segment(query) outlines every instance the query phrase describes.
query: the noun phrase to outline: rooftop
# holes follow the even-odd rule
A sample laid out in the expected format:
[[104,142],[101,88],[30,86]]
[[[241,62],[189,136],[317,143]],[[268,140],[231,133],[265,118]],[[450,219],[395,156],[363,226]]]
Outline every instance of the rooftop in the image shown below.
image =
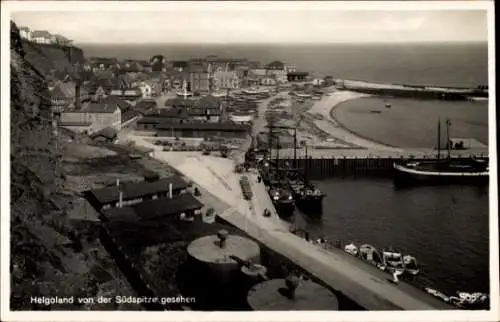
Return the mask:
[[95,197],[99,203],[104,204],[116,202],[119,200],[119,191],[123,191],[123,200],[135,199],[154,194],[168,192],[170,182],[173,186],[173,190],[179,190],[184,189],[188,186],[179,176],[170,176],[154,182],[146,182],[146,181],[135,183],[129,183],[118,186],[107,187],[90,191],[89,193]]
[[204,205],[199,201],[190,193],[184,193],[170,198],[161,198],[154,200],[149,200],[129,207],[113,208],[104,211],[104,216],[111,221],[121,221],[138,220],[152,220],[162,217],[176,215],[185,212],[201,209]]
[[158,129],[163,130],[169,131],[173,129],[178,130],[197,130],[204,131],[202,130],[213,131],[225,131],[244,132],[248,132],[251,127],[247,125],[236,124],[231,122],[219,123],[187,123],[159,122]]

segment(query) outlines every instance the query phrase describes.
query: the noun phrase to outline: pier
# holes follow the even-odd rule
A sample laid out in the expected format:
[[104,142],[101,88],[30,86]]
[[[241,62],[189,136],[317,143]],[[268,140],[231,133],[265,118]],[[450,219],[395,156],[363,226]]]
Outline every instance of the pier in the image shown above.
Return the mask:
[[[312,180],[326,177],[341,176],[369,175],[384,176],[391,176],[393,173],[393,166],[394,162],[406,160],[413,160],[417,161],[429,159],[433,159],[437,157],[437,151],[432,149],[362,149],[308,149],[307,156],[307,160],[305,149],[297,149],[297,154],[296,167],[304,170]],[[454,159],[460,159],[473,157],[478,158],[488,158],[488,148],[472,148],[465,150],[455,150],[450,152],[450,157]],[[287,163],[293,167],[294,161],[294,149],[280,149],[279,154],[280,159],[278,161],[281,166]],[[276,156],[277,151],[273,149],[272,156]]]
[[402,97],[432,99],[455,100],[465,100],[476,97],[488,98],[488,89],[484,88],[467,88],[441,87],[429,85],[390,84],[370,83],[370,82],[351,80],[336,80],[336,84],[339,89],[359,92],[369,94]]

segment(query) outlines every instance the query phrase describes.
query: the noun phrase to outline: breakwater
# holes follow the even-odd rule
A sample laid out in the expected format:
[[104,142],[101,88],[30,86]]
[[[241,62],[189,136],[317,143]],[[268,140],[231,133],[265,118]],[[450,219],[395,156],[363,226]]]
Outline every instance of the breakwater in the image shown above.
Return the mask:
[[468,100],[474,97],[479,97],[488,98],[488,88],[485,86],[479,86],[476,88],[462,88],[440,87],[429,85],[388,84],[383,84],[371,83],[360,81],[337,80],[336,85],[338,89],[345,90],[374,95],[384,96],[429,99],[449,100],[453,101],[462,100]]

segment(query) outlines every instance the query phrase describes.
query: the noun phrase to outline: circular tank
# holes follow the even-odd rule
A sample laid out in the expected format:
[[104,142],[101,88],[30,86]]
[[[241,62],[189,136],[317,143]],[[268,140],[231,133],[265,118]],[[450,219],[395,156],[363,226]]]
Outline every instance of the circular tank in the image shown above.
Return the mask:
[[[188,253],[188,260],[191,279],[191,283],[196,285],[197,290],[205,290],[200,296],[207,297],[211,303],[225,305],[235,298],[234,295],[242,292],[240,263],[230,257],[233,256],[244,262],[250,262],[256,264],[260,262],[260,249],[257,243],[247,238],[235,235],[231,235],[225,230],[221,230],[215,235],[204,236],[191,242],[187,249]],[[245,302],[244,297],[238,301]]]
[[310,310],[338,310],[338,301],[335,295],[331,291],[320,285],[309,280],[302,280],[294,276],[283,279],[274,279],[260,283],[251,288],[247,296],[247,302],[251,309],[257,311],[269,311]]
[[256,284],[261,282],[267,279],[267,269],[265,266],[258,264],[247,266],[242,266],[240,270],[241,272],[241,282],[243,292],[245,297],[250,288]]

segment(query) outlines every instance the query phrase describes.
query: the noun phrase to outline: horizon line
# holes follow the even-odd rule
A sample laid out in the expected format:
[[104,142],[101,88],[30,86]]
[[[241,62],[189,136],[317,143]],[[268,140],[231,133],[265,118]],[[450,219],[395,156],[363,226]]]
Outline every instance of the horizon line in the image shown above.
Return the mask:
[[425,40],[427,41],[366,41],[358,42],[354,41],[350,42],[286,42],[279,43],[271,42],[230,42],[232,43],[224,42],[149,42],[145,43],[139,42],[136,43],[132,42],[108,42],[104,43],[92,42],[76,42],[75,45],[102,45],[106,46],[113,45],[132,45],[136,46],[147,45],[277,45],[275,46],[284,45],[301,45],[305,46],[316,45],[363,45],[392,44],[466,44],[475,43],[488,44],[489,40],[473,40],[455,41],[456,40],[445,41]]

